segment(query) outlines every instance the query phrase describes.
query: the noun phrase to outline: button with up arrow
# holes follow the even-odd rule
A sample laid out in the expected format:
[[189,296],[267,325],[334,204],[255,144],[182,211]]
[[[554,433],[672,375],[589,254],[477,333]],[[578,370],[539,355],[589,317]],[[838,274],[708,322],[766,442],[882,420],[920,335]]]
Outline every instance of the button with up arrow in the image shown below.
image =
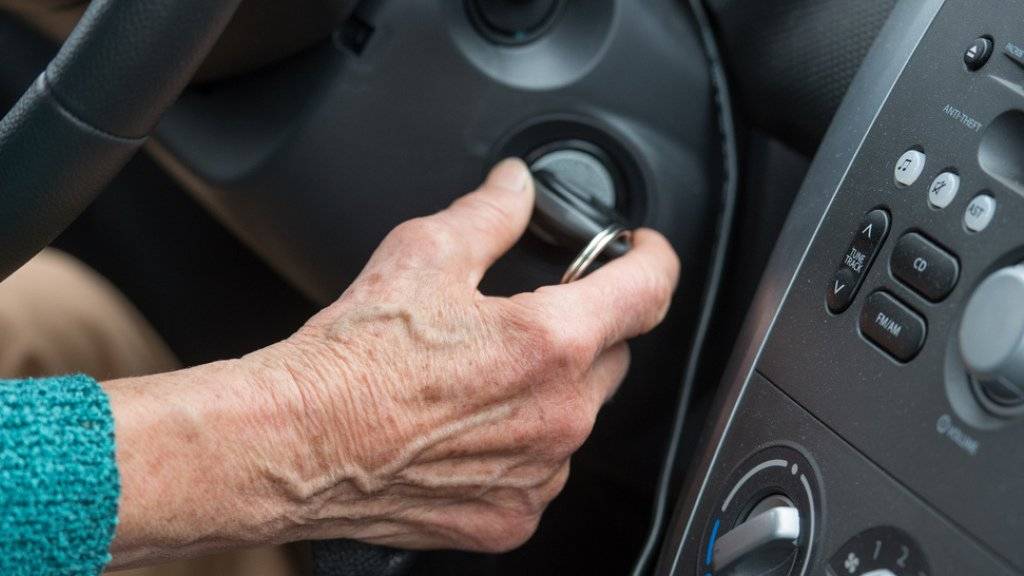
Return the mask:
[[994,46],[993,41],[987,37],[979,37],[970,44],[964,54],[964,63],[969,71],[977,71],[988,61],[992,54]]
[[889,215],[883,210],[878,209],[868,212],[858,226],[858,232],[851,246],[864,254],[871,256],[877,249],[879,245],[888,231],[889,225]]
[[889,213],[882,209],[876,209],[868,212],[858,226],[846,251],[842,256],[838,268],[829,281],[827,294],[827,304],[830,311],[835,314],[841,313],[849,307],[888,233],[890,225]]

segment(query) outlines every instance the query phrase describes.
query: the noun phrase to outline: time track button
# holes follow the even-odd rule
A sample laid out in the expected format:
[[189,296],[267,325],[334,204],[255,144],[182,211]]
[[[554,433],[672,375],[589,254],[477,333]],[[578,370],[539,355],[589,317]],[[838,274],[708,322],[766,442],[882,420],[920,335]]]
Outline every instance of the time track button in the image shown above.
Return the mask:
[[881,209],[876,209],[867,213],[858,227],[856,235],[852,243],[852,247],[872,257],[876,252],[888,233],[890,220],[887,212]]
[[834,314],[842,313],[847,309],[855,297],[865,276],[887,235],[890,225],[889,215],[885,210],[876,209],[867,213],[859,224],[847,249],[842,255],[838,268],[829,281],[826,296],[828,308]]
[[932,302],[938,302],[946,298],[956,285],[959,277],[959,265],[956,258],[918,233],[909,233],[901,237],[891,254],[890,267],[893,275]]
[[855,288],[860,277],[844,266],[842,267],[834,274],[830,288],[827,293],[827,303],[830,310],[834,313],[839,313],[846,310],[852,301],[855,294]]
[[913,359],[924,345],[927,329],[924,318],[882,290],[871,294],[866,300],[860,314],[859,324],[862,334],[900,362],[907,362]]

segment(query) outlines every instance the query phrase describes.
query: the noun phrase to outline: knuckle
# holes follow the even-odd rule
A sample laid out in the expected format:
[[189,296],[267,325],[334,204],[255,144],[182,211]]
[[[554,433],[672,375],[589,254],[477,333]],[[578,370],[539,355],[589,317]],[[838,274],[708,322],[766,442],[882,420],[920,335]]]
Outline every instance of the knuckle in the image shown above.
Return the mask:
[[507,543],[510,549],[517,548],[529,540],[535,533],[539,524],[540,518],[539,513],[518,518],[512,522],[508,534]]
[[567,461],[556,471],[549,482],[540,488],[537,497],[542,503],[537,513],[543,512],[547,505],[555,499],[563,490],[567,483],[569,475],[569,466]]
[[416,218],[404,221],[394,227],[388,236],[388,240],[391,240],[403,242],[410,241],[421,235],[424,231],[424,226],[422,222],[423,218]]
[[496,524],[498,529],[486,539],[484,546],[485,552],[496,553],[502,553],[511,551],[525,544],[535,533],[539,524],[540,514],[522,514],[514,513],[504,513],[502,520]]
[[543,307],[529,303],[528,305],[513,307],[505,316],[505,333],[515,334],[515,344],[509,349],[533,376],[540,376],[546,381],[553,380],[557,381],[575,377],[588,367],[597,351],[597,342],[578,327],[558,320],[551,312]]
[[552,448],[556,456],[566,456],[575,452],[585,441],[591,433],[594,423],[594,417],[585,406],[581,398],[575,397],[554,409],[547,415],[547,428],[549,439],[548,445]]
[[434,241],[442,241],[447,239],[448,234],[447,227],[437,219],[432,217],[421,217],[408,220],[398,225],[393,232],[398,238],[405,242],[412,243],[426,243]]
[[492,523],[493,529],[484,535],[482,547],[489,552],[505,552],[519,547],[531,538],[535,533],[546,507],[563,491],[568,479],[569,466],[567,460],[554,460],[543,466],[536,485],[530,488],[515,492],[503,505],[495,510],[496,521]]
[[563,373],[573,377],[587,368],[592,362],[597,346],[592,337],[577,326],[554,321],[548,318],[537,321],[536,333],[539,346],[545,360],[544,367],[557,373]]
[[439,262],[454,254],[458,249],[460,244],[459,240],[448,225],[436,217],[429,216],[409,220],[399,224],[389,235],[386,241],[395,246],[397,258],[408,264],[429,264]]

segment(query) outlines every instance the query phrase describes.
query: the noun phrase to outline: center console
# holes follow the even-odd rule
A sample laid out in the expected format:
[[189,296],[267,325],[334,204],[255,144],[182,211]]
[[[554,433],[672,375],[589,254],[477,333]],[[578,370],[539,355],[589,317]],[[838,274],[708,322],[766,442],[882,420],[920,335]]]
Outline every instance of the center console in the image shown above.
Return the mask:
[[1017,0],[902,0],[863,65],[819,152],[777,245],[726,375],[698,465],[689,473],[658,568],[658,574],[709,576],[890,576],[999,575],[1024,573],[1024,80],[1024,2]]

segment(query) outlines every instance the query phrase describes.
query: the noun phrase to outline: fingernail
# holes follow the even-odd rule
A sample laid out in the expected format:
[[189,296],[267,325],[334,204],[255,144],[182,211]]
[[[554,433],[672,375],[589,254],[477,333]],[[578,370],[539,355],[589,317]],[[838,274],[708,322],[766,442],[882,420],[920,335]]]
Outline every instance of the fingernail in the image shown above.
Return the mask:
[[523,161],[517,158],[508,158],[500,162],[492,169],[487,178],[487,184],[507,189],[511,191],[520,191],[525,190],[530,180],[531,176],[527,167]]

